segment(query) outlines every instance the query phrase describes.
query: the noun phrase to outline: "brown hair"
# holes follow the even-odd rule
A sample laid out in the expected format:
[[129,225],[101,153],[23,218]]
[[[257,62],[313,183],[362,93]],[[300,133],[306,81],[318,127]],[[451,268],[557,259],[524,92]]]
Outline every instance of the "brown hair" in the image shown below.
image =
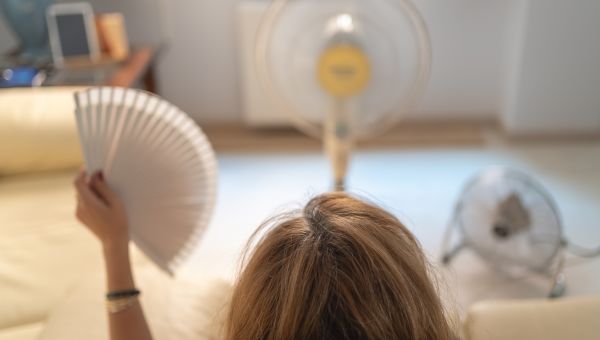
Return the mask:
[[268,223],[259,228],[252,237],[242,264],[246,266],[238,278],[233,294],[225,331],[227,339],[380,339],[445,340],[452,339],[451,330],[435,287],[431,279],[427,261],[417,241],[408,229],[393,216],[382,209],[342,193],[328,193],[313,198],[301,212],[286,218],[267,229]]

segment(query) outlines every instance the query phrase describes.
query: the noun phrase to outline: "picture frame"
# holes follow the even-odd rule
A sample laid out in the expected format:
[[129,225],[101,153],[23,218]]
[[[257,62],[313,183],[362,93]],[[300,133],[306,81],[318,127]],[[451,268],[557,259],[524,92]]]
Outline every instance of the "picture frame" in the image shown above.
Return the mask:
[[95,22],[94,13],[91,4],[82,2],[83,3],[77,3],[55,4],[49,7],[46,13],[50,45],[54,64],[59,68],[64,67],[66,62],[72,59],[85,60],[93,63],[99,61],[101,56]]

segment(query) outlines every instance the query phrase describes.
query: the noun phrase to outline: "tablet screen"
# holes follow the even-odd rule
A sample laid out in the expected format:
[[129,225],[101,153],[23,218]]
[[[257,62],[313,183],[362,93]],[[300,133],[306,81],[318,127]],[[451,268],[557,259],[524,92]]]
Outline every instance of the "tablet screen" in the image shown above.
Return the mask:
[[61,14],[56,16],[56,21],[62,54],[64,58],[90,55],[90,51],[89,42],[87,36],[85,22],[83,14]]

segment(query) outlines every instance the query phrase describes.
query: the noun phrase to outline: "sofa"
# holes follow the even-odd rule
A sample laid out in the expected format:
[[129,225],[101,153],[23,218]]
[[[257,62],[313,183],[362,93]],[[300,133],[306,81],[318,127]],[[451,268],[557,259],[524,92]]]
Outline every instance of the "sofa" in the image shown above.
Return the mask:
[[[0,91],[0,157],[0,309],[0,340],[93,340],[108,339],[106,317],[103,306],[104,276],[99,244],[74,218],[75,200],[71,182],[82,161],[74,122],[72,93],[81,88],[44,88],[40,89],[13,89]],[[133,246],[134,274],[143,293],[141,300],[156,339],[217,339],[221,336],[223,320],[231,290],[230,283],[193,273],[171,277],[161,272]],[[577,339],[582,340],[600,339],[600,297],[551,300],[488,301],[471,306],[461,327],[467,340]]]
[[463,326],[466,339],[475,340],[483,339],[492,340],[525,340],[529,339],[562,340],[570,339],[585,340],[600,339],[600,297],[573,297],[561,299],[543,299],[504,301],[486,301],[477,303],[470,308]]
[[[67,339],[107,339],[107,322],[103,306],[104,285],[103,268],[99,243],[74,217],[75,196],[72,184],[75,175],[82,163],[74,117],[73,93],[82,88],[38,88],[34,89],[10,89],[0,91],[0,170],[0,331],[0,340]],[[199,278],[188,274],[171,277],[156,268],[132,245],[134,272],[142,292],[154,292],[141,297],[157,339],[209,339],[218,338],[217,316],[224,311],[230,287],[227,282],[206,277]]]
[[0,90],[0,160],[0,300],[3,306],[0,310],[0,339],[35,339],[40,332],[49,313],[69,287],[87,272],[92,271],[90,264],[99,263],[97,243],[72,219],[74,197],[70,185],[73,171],[81,162],[74,126],[66,113],[72,109],[70,95],[75,89],[43,89],[37,90]]

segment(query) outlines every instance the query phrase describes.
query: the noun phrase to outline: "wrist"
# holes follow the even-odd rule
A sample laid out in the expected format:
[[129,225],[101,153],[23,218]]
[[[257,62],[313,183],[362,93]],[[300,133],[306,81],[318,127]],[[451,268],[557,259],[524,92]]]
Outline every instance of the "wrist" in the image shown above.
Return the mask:
[[109,243],[111,244],[103,243],[103,249],[107,278],[107,291],[112,291],[132,289],[136,287],[133,278],[128,243]]
[[108,260],[113,259],[118,259],[129,258],[129,241],[123,241],[121,242],[103,242],[102,245],[104,257]]
[[114,238],[109,238],[109,240],[102,240],[102,246],[105,251],[109,250],[116,251],[122,251],[128,249],[129,245],[129,239],[126,237],[112,237]]

